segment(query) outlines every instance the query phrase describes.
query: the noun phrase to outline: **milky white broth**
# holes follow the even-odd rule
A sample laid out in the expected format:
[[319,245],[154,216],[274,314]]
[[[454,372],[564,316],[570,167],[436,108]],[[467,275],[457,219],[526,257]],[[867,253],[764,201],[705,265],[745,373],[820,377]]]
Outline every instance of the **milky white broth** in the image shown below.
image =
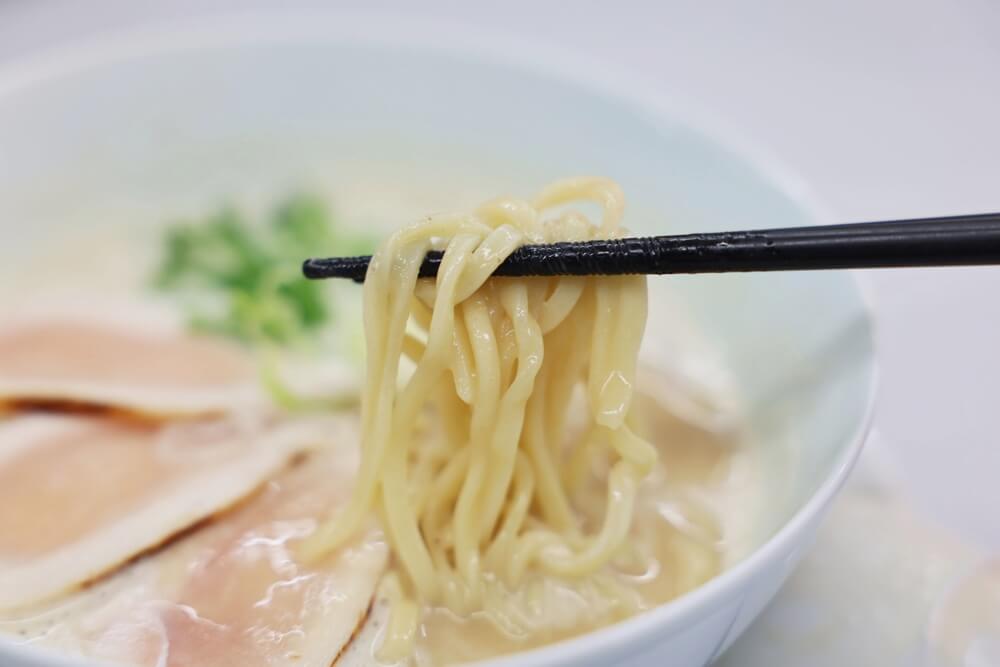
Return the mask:
[[[761,509],[760,461],[742,433],[738,404],[725,379],[725,371],[678,304],[657,297],[654,289],[643,359],[648,365],[641,378],[639,407],[644,434],[660,448],[660,464],[645,484],[635,514],[633,535],[654,564],[648,569],[623,569],[622,577],[635,589],[642,608],[652,607],[694,589],[746,554],[754,546]],[[155,261],[160,220],[147,213],[148,224],[117,224],[104,218],[90,234],[85,211],[58,241],[34,249],[10,276],[0,276],[0,297],[13,308],[26,307],[25,286],[31,284],[31,301],[50,295],[77,306],[91,302],[87,296],[96,294],[109,301],[140,297],[170,315],[161,298],[145,290],[150,264]],[[551,608],[567,610],[563,618],[547,613],[548,621],[531,637],[510,637],[477,616],[462,620],[443,610],[427,610],[414,659],[419,664],[453,663],[522,650],[585,632],[621,618],[618,614],[595,608],[549,581]],[[335,181],[319,178],[339,219],[353,225],[387,230],[429,210],[441,210],[457,200],[459,208],[482,199],[486,188],[469,188],[457,197],[445,187],[423,183],[379,188],[372,177]],[[9,615],[0,622],[0,630],[17,642],[31,641],[45,645],[59,614],[36,608],[28,614]],[[366,664],[378,635],[380,606],[376,604],[373,618],[341,658],[344,664]],[[249,209],[265,210],[274,201],[257,194],[245,198]],[[200,216],[210,204],[189,202],[183,207],[190,216]],[[41,267],[57,259],[61,274],[45,273]],[[121,576],[115,586],[128,586],[128,576]],[[595,487],[594,498],[600,500],[603,492]]]

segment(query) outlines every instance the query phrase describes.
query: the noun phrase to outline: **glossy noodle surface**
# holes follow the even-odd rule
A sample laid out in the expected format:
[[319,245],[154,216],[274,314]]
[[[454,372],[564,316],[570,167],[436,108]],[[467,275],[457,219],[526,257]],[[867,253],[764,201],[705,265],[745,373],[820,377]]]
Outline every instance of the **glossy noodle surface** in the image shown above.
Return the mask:
[[[703,553],[678,555],[682,537],[663,549],[629,539],[642,498],[639,486],[657,468],[658,450],[640,434],[635,402],[638,351],[646,320],[646,282],[643,276],[526,278],[491,278],[492,270],[521,244],[622,236],[623,198],[617,185],[605,179],[583,178],[556,182],[531,201],[499,198],[468,214],[432,216],[395,233],[374,253],[365,282],[364,305],[368,361],[366,386],[362,398],[362,464],[353,501],[306,544],[314,557],[343,542],[371,510],[381,518],[394,553],[394,566],[382,588],[391,613],[378,656],[391,662],[412,654],[421,626],[429,637],[446,631],[426,629],[439,616],[485,622],[497,632],[533,644],[636,613],[646,604],[636,585],[650,568],[672,559],[673,581],[688,589],[719,569],[711,546]],[[436,279],[417,279],[420,260],[431,247],[445,250]],[[562,619],[543,613],[561,606]],[[413,365],[398,384],[405,362]]]

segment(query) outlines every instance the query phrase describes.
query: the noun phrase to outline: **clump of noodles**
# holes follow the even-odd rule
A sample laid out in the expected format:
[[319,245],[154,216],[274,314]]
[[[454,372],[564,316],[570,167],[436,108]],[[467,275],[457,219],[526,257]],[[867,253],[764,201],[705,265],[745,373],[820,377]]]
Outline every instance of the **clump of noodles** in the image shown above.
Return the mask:
[[[616,183],[602,178],[561,180],[542,191],[534,202],[498,198],[470,214],[432,216],[396,232],[373,255],[364,286],[364,316],[367,350],[367,378],[362,398],[363,445],[362,462],[352,502],[303,545],[306,551],[317,557],[350,539],[373,508],[380,517],[395,555],[395,567],[386,578],[384,592],[393,604],[390,626],[381,647],[381,658],[398,659],[410,652],[421,605],[445,606],[460,616],[480,611],[500,627],[517,632],[524,614],[514,606],[530,574],[580,582],[589,592],[626,605],[627,592],[601,569],[622,553],[631,523],[637,487],[656,461],[656,449],[632,431],[630,413],[638,350],[646,319],[647,287],[643,276],[490,278],[492,272],[518,245],[616,237],[622,234],[623,195]],[[603,519],[588,527],[574,508],[574,492],[597,476],[606,484]],[[588,408],[587,426],[581,437],[569,438],[569,406],[582,386]],[[437,279],[417,279],[418,268],[427,250],[444,247],[444,255]],[[579,201],[597,204],[603,212],[597,224],[563,205]],[[411,376],[399,387],[400,361],[405,355],[416,364]]]

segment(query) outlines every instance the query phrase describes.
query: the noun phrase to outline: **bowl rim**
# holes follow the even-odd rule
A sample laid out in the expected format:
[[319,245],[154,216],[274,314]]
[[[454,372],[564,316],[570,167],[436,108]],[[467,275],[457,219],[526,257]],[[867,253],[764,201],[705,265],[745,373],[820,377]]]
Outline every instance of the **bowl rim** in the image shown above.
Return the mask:
[[[153,55],[299,42],[306,38],[345,45],[414,50],[475,58],[477,64],[503,68],[514,73],[546,76],[591,95],[610,97],[657,127],[665,121],[679,123],[749,166],[819,225],[834,218],[803,180],[765,147],[742,134],[712,110],[682,95],[659,93],[655,82],[575,50],[526,39],[509,32],[441,18],[430,19],[387,12],[301,8],[276,10],[220,11],[182,21],[159,22],[155,17],[118,32],[104,30],[51,47],[25,52],[0,65],[0,100],[36,85],[91,70]],[[865,361],[868,377],[864,412],[816,489],[772,535],[719,575],[675,599],[608,626],[531,650],[470,663],[480,667],[547,665],[628,652],[624,646],[650,644],[649,637],[662,636],[665,629],[699,617],[721,599],[742,588],[767,563],[794,549],[798,536],[824,510],[842,486],[858,458],[873,421],[879,372],[875,350],[876,326],[870,288],[862,275],[852,271],[850,276],[861,307],[871,354]],[[54,667],[82,667],[96,663],[40,648],[9,643],[0,635],[0,651]],[[712,656],[713,661],[729,637],[730,629]]]

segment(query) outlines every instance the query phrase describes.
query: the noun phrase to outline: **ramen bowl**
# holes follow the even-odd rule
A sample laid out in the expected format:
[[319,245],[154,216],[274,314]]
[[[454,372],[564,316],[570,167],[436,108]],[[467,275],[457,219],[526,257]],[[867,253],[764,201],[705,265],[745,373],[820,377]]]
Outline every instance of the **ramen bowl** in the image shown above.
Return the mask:
[[[249,207],[265,204],[278,194],[306,185],[327,190],[362,225],[470,204],[498,192],[528,193],[565,174],[602,174],[618,180],[628,197],[627,225],[640,235],[824,223],[824,213],[794,176],[691,104],[650,94],[651,87],[570,55],[452,27],[354,15],[313,13],[305,15],[247,15],[114,35],[7,64],[0,76],[0,256],[8,267],[40,253],[53,238],[82,238],[78,253],[94,253],[95,264],[115,264],[115,229],[137,228],[233,199]],[[654,278],[651,282],[652,323],[643,352],[706,391],[727,391],[734,397],[762,471],[754,483],[759,499],[746,546],[718,577],[673,601],[579,638],[487,662],[491,665],[707,665],[719,657],[769,602],[802,556],[861,449],[870,414],[875,376],[870,315],[852,275],[840,272]],[[88,663],[0,639],[0,663],[9,667],[78,666]]]

